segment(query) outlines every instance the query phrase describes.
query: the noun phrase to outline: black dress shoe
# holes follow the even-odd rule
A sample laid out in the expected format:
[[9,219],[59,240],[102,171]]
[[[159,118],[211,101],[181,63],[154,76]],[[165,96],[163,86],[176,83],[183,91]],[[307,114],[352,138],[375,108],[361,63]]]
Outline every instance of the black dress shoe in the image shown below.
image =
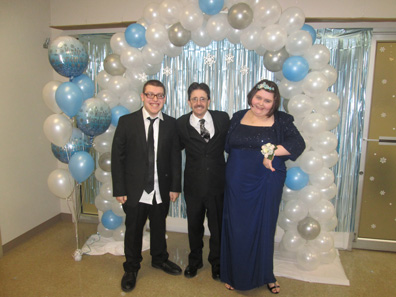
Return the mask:
[[184,273],[185,277],[190,278],[195,277],[197,274],[197,270],[203,267],[203,266],[202,262],[199,266],[192,265],[188,265],[185,270]]
[[212,265],[212,278],[215,280],[220,280],[220,266],[218,265]]
[[168,260],[159,265],[152,263],[152,267],[159,269],[161,269],[165,272],[172,275],[177,275],[181,274],[182,271],[180,267],[176,264]]
[[121,287],[124,292],[129,292],[133,290],[136,284],[137,272],[125,272],[122,278],[121,283]]

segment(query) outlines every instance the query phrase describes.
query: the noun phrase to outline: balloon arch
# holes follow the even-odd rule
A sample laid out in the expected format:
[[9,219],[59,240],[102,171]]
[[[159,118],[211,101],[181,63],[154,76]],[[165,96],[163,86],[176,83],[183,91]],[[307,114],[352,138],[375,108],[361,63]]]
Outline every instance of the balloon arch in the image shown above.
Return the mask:
[[[322,263],[330,263],[337,257],[332,234],[337,224],[334,206],[330,201],[337,194],[337,187],[334,183],[334,175],[331,169],[338,161],[337,138],[331,131],[339,124],[339,98],[327,89],[338,79],[335,69],[329,65],[330,52],[324,45],[314,44],[317,32],[305,22],[305,15],[301,9],[294,6],[283,11],[277,0],[163,0],[160,4],[152,3],[147,5],[141,19],[127,27],[124,33],[115,33],[109,42],[113,53],[107,56],[103,64],[104,70],[97,75],[97,82],[102,90],[94,96],[95,84],[84,72],[88,63],[87,53],[79,41],[69,36],[61,36],[52,41],[49,47],[49,62],[57,73],[69,78],[69,82],[49,81],[43,89],[43,100],[54,113],[45,120],[43,129],[51,145],[52,152],[58,160],[68,165],[68,169],[56,169],[48,176],[48,186],[52,193],[71,202],[75,189],[93,173],[98,181],[102,183],[99,194],[95,199],[95,206],[103,213],[98,228],[99,235],[120,240],[124,239],[123,211],[121,205],[112,197],[110,149],[115,129],[121,116],[137,110],[141,105],[139,94],[144,83],[149,75],[157,74],[161,69],[164,56],[176,57],[181,54],[183,46],[192,41],[202,48],[214,41],[226,39],[235,44],[241,43],[245,48],[264,56],[264,65],[267,70],[274,72],[279,80],[279,88],[288,110],[295,118],[295,122],[306,142],[307,148],[296,162],[289,162],[283,197],[284,207],[279,216],[278,225],[285,231],[280,246],[282,251],[292,255],[301,269],[314,270]],[[89,152],[92,147],[100,155],[97,168]],[[76,260],[81,259],[81,253],[77,249]]]

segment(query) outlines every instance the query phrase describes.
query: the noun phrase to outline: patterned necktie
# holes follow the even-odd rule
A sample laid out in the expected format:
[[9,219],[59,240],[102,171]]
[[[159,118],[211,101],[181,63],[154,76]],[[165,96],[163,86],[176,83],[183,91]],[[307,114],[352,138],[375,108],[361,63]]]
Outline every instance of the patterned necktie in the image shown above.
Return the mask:
[[203,137],[206,142],[209,142],[210,138],[210,134],[208,130],[205,127],[205,119],[201,119],[200,121],[199,119],[200,125],[200,133],[202,137]]
[[155,121],[157,118],[152,119],[149,117],[146,119],[150,120],[150,125],[149,125],[147,141],[148,153],[148,168],[146,176],[147,178],[147,183],[145,189],[146,193],[150,193],[153,191],[154,187],[154,142],[153,129],[153,125]]

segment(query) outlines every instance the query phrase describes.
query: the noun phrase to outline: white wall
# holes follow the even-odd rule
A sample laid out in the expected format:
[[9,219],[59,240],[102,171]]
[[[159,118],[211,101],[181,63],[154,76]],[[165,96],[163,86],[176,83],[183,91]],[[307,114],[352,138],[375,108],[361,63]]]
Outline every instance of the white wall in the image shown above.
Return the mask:
[[50,149],[50,144],[43,132],[43,124],[45,120],[51,113],[42,100],[42,88],[52,77],[52,71],[48,59],[48,51],[42,48],[45,38],[49,36],[50,12],[50,0],[1,0],[0,5],[0,30],[1,42],[0,59],[1,63],[0,80],[0,140],[1,144],[0,157],[0,225],[3,245],[60,213],[60,201],[48,190],[47,181],[48,174],[55,168],[56,163]]

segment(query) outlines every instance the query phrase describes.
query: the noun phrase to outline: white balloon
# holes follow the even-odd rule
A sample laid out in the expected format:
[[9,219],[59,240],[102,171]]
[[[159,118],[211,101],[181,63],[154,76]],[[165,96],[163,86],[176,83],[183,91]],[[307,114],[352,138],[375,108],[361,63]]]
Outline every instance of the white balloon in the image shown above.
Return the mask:
[[111,172],[107,172],[103,170],[99,167],[95,170],[95,177],[98,181],[102,183],[111,182]]
[[300,190],[298,194],[298,199],[303,202],[303,203],[309,207],[321,200],[323,196],[319,188],[316,187],[311,185],[307,185],[307,186]]
[[105,227],[104,227],[102,223],[99,223],[97,229],[97,231],[100,235],[101,236],[105,238],[111,238],[113,234],[113,230],[108,229]]
[[191,3],[182,9],[180,16],[180,22],[182,26],[186,29],[190,31],[193,31],[201,27],[203,23],[204,19],[203,13],[200,10],[198,5],[194,4]]
[[129,87],[129,83],[128,79],[122,76],[115,76],[111,78],[108,84],[108,89],[112,92],[118,96],[119,96],[125,92]]
[[109,74],[104,70],[103,70],[99,72],[97,77],[96,80],[101,89],[106,89],[108,88],[108,84],[112,76]]
[[320,189],[321,192],[323,196],[321,196],[325,199],[329,200],[333,199],[336,195],[338,191],[338,189],[335,183],[333,183],[328,187]]
[[297,230],[297,222],[292,221],[286,217],[284,213],[281,211],[279,214],[277,223],[282,229],[286,231],[289,230]]
[[333,85],[336,82],[337,78],[337,72],[333,66],[327,64],[322,68],[319,71],[325,75],[328,81],[329,87]]
[[142,101],[140,96],[136,91],[132,90],[129,90],[123,94],[120,99],[120,104],[128,109],[131,113],[140,109]]
[[94,202],[97,209],[103,212],[107,212],[106,211],[111,209],[112,207],[112,201],[113,197],[111,200],[109,200],[105,198],[100,194],[98,195],[97,195]]
[[326,220],[319,220],[319,222],[321,226],[321,230],[331,232],[329,231],[334,231],[338,224],[338,220],[336,216],[335,215],[331,218]]
[[331,219],[335,214],[335,210],[334,206],[330,201],[325,199],[322,199],[313,205],[309,208],[309,214],[315,219],[319,221],[325,221]]
[[336,112],[330,115],[325,115],[326,126],[326,130],[331,130],[336,128],[340,122],[340,114],[339,116],[338,112]]
[[168,32],[164,25],[158,23],[154,23],[150,25],[149,25],[146,31],[145,36],[148,44],[155,47],[159,48],[161,47],[169,41],[168,34]]
[[121,224],[120,226],[113,230],[113,237],[115,240],[116,241],[124,241],[125,237],[125,224]]
[[297,197],[298,191],[294,190],[292,190],[286,186],[283,187],[282,200],[285,201],[289,201],[297,199]]
[[61,147],[65,146],[69,140],[72,134],[72,124],[68,118],[62,114],[55,114],[48,116],[43,125],[44,133],[49,141],[54,144]]
[[122,51],[120,57],[121,63],[128,69],[140,68],[143,67],[143,63],[144,65],[142,54],[140,50],[136,48],[130,47],[128,47]]
[[117,95],[111,91],[107,89],[105,89],[101,91],[96,95],[96,98],[100,99],[107,103],[109,105],[110,109],[118,105],[119,103],[119,99]]
[[135,22],[141,25],[146,29],[148,29],[146,28],[150,25],[149,24],[145,18],[143,17],[139,19]]
[[140,75],[144,73],[144,70],[142,69],[137,69],[129,70],[129,68],[126,72],[126,76],[128,79],[130,83],[130,88],[133,89],[138,90],[142,90],[144,84],[142,80],[140,79]]
[[125,217],[125,213],[122,207],[122,204],[120,203],[115,199],[114,198],[111,204],[111,208],[114,214],[116,214],[116,215],[121,217]]
[[301,29],[305,22],[305,17],[304,13],[300,8],[296,7],[290,7],[285,10],[281,15],[279,19],[279,25],[283,26],[287,31],[288,35],[295,31]]
[[110,183],[105,183],[100,186],[100,194],[103,198],[104,199],[111,201],[113,201],[113,192],[112,183],[108,182]]
[[318,71],[314,71],[309,73],[308,73],[304,79],[303,78],[302,88],[303,92],[308,96],[313,97],[317,96],[325,91],[328,87],[328,82],[326,76],[322,73]]
[[312,46],[312,37],[309,32],[302,30],[297,30],[289,35],[286,42],[285,46],[286,50],[290,55],[297,56],[303,56]]
[[[294,82],[290,81],[285,78],[282,78],[281,82],[278,85],[281,96],[286,99],[290,99],[294,96],[302,93],[302,81]],[[278,71],[281,73],[282,73],[282,71]]]
[[73,192],[75,185],[74,180],[69,171],[65,169],[54,169],[56,170],[52,171],[48,177],[47,182],[49,188],[52,193],[57,196],[57,197],[66,199],[66,198],[70,197]]
[[171,24],[176,23],[178,22],[180,17],[181,7],[179,1],[173,0],[163,0],[160,4],[158,8],[158,9],[162,22],[166,24]]
[[303,171],[309,174],[312,174],[320,170],[323,166],[323,161],[321,156],[319,152],[313,151],[308,151],[304,153],[299,157],[299,161],[300,167]]
[[294,116],[296,118],[302,118],[312,113],[314,105],[313,100],[309,97],[303,94],[299,94],[294,96],[293,96],[288,103],[287,107],[290,114]]
[[333,237],[329,232],[323,231],[317,236],[317,237],[310,242],[310,243],[317,251],[322,252],[327,252],[334,248],[334,241]]
[[296,230],[287,230],[284,234],[282,238],[281,242],[284,248],[288,251],[292,252],[296,252],[305,244],[306,240],[303,239]]
[[313,174],[309,175],[309,180],[311,184],[320,188],[321,189],[329,187],[334,181],[334,174],[329,168],[323,167],[318,171]]
[[287,33],[286,29],[282,26],[278,24],[274,24],[266,27],[262,32],[260,36],[260,40],[265,49],[271,51],[277,51],[284,47],[287,39]]
[[209,45],[212,41],[212,39],[209,35],[206,28],[207,23],[208,22],[204,21],[201,27],[191,32],[191,40],[199,46],[201,47],[205,47]]
[[269,25],[274,24],[278,21],[281,15],[282,11],[282,9],[278,1],[274,0],[266,0],[264,1],[259,1],[255,2],[253,6],[254,18],[253,22],[260,26],[261,27],[265,27]]
[[284,213],[286,217],[292,221],[297,222],[301,220],[307,216],[308,212],[308,208],[303,202],[296,200],[292,200],[287,202],[284,208]]
[[305,133],[309,136],[311,137],[323,132],[326,130],[326,121],[324,115],[317,113],[311,113],[305,117],[302,123],[302,128],[304,132]]
[[334,150],[328,153],[322,154],[322,158],[324,167],[326,167],[330,168],[336,165],[338,161],[339,157],[339,156],[336,150]]
[[147,24],[159,23],[161,20],[159,10],[159,5],[156,3],[150,3],[144,8],[143,15],[144,19],[149,23]]
[[125,39],[125,33],[119,32],[113,35],[110,40],[110,45],[112,49],[113,53],[120,55],[128,46],[129,48],[128,44]]
[[160,51],[151,46],[147,45],[143,48],[142,52],[142,56],[145,63],[152,64],[158,64],[162,62],[164,58],[164,56],[163,52]]
[[62,82],[58,81],[49,81],[44,87],[42,91],[42,96],[45,103],[49,108],[52,112],[60,114],[62,111],[59,107],[56,102],[55,95],[57,89]]
[[328,131],[324,131],[313,138],[311,144],[313,149],[317,152],[322,154],[326,154],[331,152],[336,149],[338,143],[338,139],[334,133]]
[[319,253],[320,262],[324,264],[329,264],[333,263],[333,262],[337,256],[337,252],[335,248],[332,248],[330,251],[322,252]]
[[[164,54],[168,56],[169,57],[175,57],[179,56],[182,52],[183,51],[183,47],[176,46],[170,42],[166,45],[166,46],[164,50]],[[156,64],[159,65],[161,66],[161,64]],[[153,73],[151,74],[155,74],[157,73]],[[147,72],[148,74],[150,73],[148,72]]]
[[323,114],[324,115],[330,115],[334,113],[338,110],[340,103],[340,101],[338,97],[335,93],[328,91],[326,91],[314,97],[314,103],[315,111]]
[[220,41],[226,38],[231,27],[228,22],[226,14],[218,14],[211,16],[208,20],[206,24],[206,30],[211,39],[216,41]]
[[313,70],[319,70],[326,66],[329,63],[330,59],[330,53],[329,49],[325,46],[321,44],[314,44],[308,49],[304,55],[309,65],[309,68]]
[[108,152],[112,150],[111,149],[113,139],[113,135],[106,134],[102,134],[95,137],[93,143],[93,147],[97,152],[102,153]]
[[297,261],[298,267],[304,270],[311,271],[312,271],[318,268],[320,264],[320,260],[318,252],[312,247],[307,244],[306,244],[300,248],[297,253]]
[[264,56],[266,52],[266,50],[260,43],[259,46],[256,48],[255,49],[256,54],[260,56]]
[[241,43],[246,49],[250,50],[254,50],[260,46],[260,42],[261,28],[260,28],[256,26],[249,26],[249,27],[243,30],[240,36],[240,41]]
[[236,44],[240,43],[241,36],[242,32],[242,30],[235,29],[231,27],[229,31],[228,30],[228,35],[225,37],[229,40],[228,41],[234,44]]

